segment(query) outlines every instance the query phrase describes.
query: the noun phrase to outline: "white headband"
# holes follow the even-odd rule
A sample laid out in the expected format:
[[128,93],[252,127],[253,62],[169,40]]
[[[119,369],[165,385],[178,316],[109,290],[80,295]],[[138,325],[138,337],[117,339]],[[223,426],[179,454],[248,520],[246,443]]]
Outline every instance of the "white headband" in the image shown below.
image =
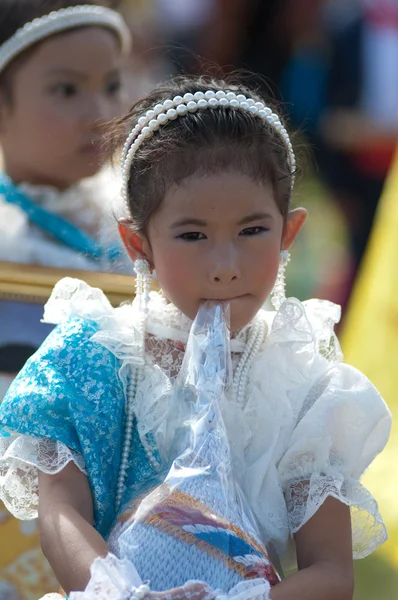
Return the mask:
[[168,99],[158,104],[139,118],[137,124],[130,133],[123,148],[121,159],[122,181],[122,197],[129,213],[128,194],[128,184],[131,164],[140,145],[162,126],[175,119],[201,109],[219,107],[229,107],[248,111],[262,119],[274,128],[285,144],[292,177],[292,186],[293,188],[296,165],[296,161],[292,145],[289,136],[278,115],[272,112],[272,110],[261,102],[256,102],[242,94],[231,92],[209,90],[205,92],[187,93],[183,96],[176,96],[173,100]]
[[93,5],[80,5],[54,11],[47,15],[35,19],[16,31],[14,35],[0,46],[0,73],[18,55],[32,45],[51,35],[80,26],[103,26],[116,32],[119,38],[123,54],[129,54],[131,47],[131,34],[124,20],[120,14],[113,10],[105,7]]

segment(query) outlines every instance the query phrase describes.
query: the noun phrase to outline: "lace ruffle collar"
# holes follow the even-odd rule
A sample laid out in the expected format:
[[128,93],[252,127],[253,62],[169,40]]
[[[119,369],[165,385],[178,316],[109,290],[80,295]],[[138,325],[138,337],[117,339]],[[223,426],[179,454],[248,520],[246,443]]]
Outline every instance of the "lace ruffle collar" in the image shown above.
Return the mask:
[[[107,331],[116,340],[118,332],[122,338],[131,338],[131,342],[137,343],[139,311],[135,301],[114,308],[101,290],[90,286],[83,281],[72,278],[65,278],[57,283],[50,298],[45,307],[43,321],[47,323],[56,324],[73,315],[99,323],[103,338],[107,336]],[[301,342],[303,334],[309,342],[313,342],[318,350],[328,358],[333,356],[338,363],[342,360],[341,351],[333,328],[340,318],[340,307],[328,301],[312,299],[303,303],[293,298],[286,301],[277,312],[260,310],[255,319],[265,320],[268,332],[272,329],[273,335],[291,342],[298,338]],[[192,321],[158,292],[152,292],[150,296],[147,332],[159,339],[170,340],[186,344]],[[249,324],[235,335],[231,342],[231,351],[236,352],[243,352],[251,324]]]

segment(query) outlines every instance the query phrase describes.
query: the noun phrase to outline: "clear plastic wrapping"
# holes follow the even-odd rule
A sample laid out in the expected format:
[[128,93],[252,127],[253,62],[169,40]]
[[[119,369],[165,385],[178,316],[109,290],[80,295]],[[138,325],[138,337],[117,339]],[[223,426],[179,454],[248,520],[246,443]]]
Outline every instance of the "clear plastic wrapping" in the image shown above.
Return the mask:
[[191,329],[184,360],[176,387],[179,399],[185,407],[185,421],[177,428],[173,450],[175,458],[163,481],[145,496],[126,504],[111,535],[118,559],[132,563],[142,581],[149,581],[152,591],[163,591],[183,586],[189,581],[202,581],[218,596],[260,597],[269,586],[277,583],[279,579],[259,534],[254,516],[233,476],[229,441],[220,410],[220,401],[227,401],[232,388],[232,368],[231,364],[228,304],[205,303],[200,309]]

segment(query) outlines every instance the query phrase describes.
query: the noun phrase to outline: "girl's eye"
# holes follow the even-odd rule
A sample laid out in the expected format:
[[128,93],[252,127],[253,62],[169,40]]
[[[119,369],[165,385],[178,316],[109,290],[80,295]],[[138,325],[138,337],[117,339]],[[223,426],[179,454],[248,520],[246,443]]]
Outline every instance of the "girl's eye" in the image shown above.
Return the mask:
[[206,237],[203,233],[197,232],[188,232],[178,236],[179,239],[190,242],[206,239]]
[[245,229],[241,231],[239,235],[244,236],[249,236],[247,237],[258,235],[267,231],[269,231],[269,229],[261,226],[255,226],[253,227],[245,228]]
[[66,83],[68,84],[60,84],[56,85],[53,89],[53,92],[58,96],[65,98],[69,98],[74,96],[78,94],[78,89],[76,84]]
[[122,84],[121,80],[115,80],[113,81],[108,83],[106,87],[106,94],[113,95],[114,95],[118,94],[121,89]]

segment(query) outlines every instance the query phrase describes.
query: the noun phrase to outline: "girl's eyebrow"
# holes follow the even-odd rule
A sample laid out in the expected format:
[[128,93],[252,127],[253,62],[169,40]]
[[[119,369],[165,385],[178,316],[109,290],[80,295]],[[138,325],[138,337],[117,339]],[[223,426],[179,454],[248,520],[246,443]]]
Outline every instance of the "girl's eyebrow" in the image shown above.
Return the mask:
[[[59,76],[74,77],[79,79],[83,81],[89,79],[90,75],[75,69],[67,67],[56,67],[47,71],[44,75],[49,77],[54,76]],[[105,78],[108,78],[117,75],[119,75],[119,71],[117,69],[113,69],[106,73]]]
[[[207,221],[196,218],[189,217],[187,218],[183,218],[178,220],[171,225],[171,228],[174,229],[183,226],[194,225],[198,226],[203,227],[207,226]],[[266,219],[273,219],[272,215],[268,213],[258,212],[259,213],[254,213],[243,218],[238,222],[238,225],[242,225],[250,223],[256,221]]]
[[48,70],[45,74],[45,76],[71,76],[84,80],[88,79],[88,75],[77,70],[72,68],[64,67],[59,67],[57,68],[53,68]]
[[178,220],[171,225],[172,229],[188,225],[194,225],[201,226],[203,227],[207,225],[207,222],[203,220],[191,217],[187,217],[189,218],[183,218]]
[[247,216],[240,220],[238,224],[241,225],[247,224],[256,221],[266,219],[271,219],[273,218],[271,214],[269,213],[258,212]]

